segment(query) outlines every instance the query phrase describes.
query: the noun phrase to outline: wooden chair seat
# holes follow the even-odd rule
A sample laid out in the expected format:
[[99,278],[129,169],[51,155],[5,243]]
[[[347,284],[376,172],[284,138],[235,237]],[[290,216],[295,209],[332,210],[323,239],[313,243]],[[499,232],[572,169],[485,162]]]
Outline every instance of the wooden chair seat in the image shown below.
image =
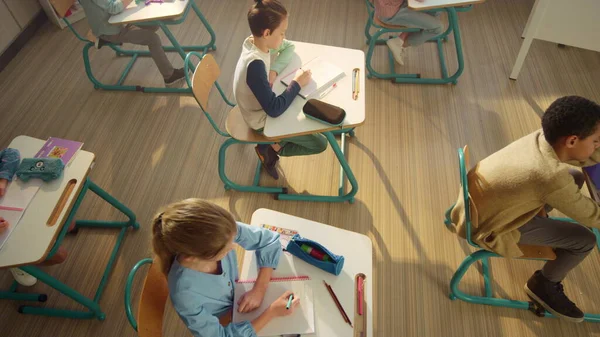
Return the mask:
[[232,108],[228,114],[226,122],[226,129],[229,134],[235,139],[240,141],[249,142],[272,142],[263,135],[250,128],[245,121],[239,108],[237,107]]
[[379,26],[386,28],[393,29],[397,29],[410,28],[402,25],[393,25],[387,24],[383,22],[378,18],[374,14],[374,23]]
[[537,259],[554,260],[556,259],[556,255],[552,247],[546,246],[524,245],[519,245],[519,247],[524,254],[524,255],[519,258],[528,259]]

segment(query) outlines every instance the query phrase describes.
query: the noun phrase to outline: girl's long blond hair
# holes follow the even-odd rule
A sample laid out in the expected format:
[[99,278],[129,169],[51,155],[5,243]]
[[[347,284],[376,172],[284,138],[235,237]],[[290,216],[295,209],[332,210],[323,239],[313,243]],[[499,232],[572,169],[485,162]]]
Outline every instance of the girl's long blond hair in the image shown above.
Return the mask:
[[178,255],[194,256],[203,259],[211,259],[224,249],[231,241],[233,236],[237,231],[237,225],[231,214],[221,207],[201,199],[191,198],[170,204],[161,212],[154,217],[152,228],[152,247],[163,274],[168,275],[174,258]]

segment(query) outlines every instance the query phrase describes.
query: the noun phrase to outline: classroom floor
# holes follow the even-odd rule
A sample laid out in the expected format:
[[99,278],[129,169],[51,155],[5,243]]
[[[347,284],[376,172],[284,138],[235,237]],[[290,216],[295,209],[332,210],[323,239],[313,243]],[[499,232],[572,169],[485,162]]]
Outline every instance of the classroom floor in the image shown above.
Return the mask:
[[[473,163],[540,127],[540,114],[557,97],[574,93],[600,102],[600,54],[574,48],[559,49],[555,44],[535,41],[517,82],[507,79],[521,44],[520,37],[534,0],[492,0],[459,15],[464,47],[466,68],[457,85],[401,85],[382,80],[366,80],[367,120],[349,143],[349,162],[360,184],[355,204],[340,204],[276,201],[269,195],[225,191],[217,173],[217,151],[223,139],[215,133],[191,96],[95,91],[84,73],[80,42],[67,30],[61,31],[48,22],[0,75],[0,146],[5,147],[16,136],[24,134],[44,139],[51,135],[85,142],[84,149],[95,153],[97,161],[90,178],[135,211],[143,227],[127,236],[100,304],[106,313],[106,321],[70,320],[17,314],[18,302],[0,301],[1,336],[136,336],[124,315],[123,296],[127,273],[138,260],[150,256],[150,219],[160,206],[185,197],[202,197],[229,209],[238,220],[249,222],[254,209],[268,208],[365,234],[373,241],[374,336],[600,336],[600,324],[574,324],[552,319],[541,319],[526,311],[473,305],[448,299],[448,284],[453,273],[470,248],[447,231],[442,221],[444,211],[456,198],[459,187],[456,148],[469,144]],[[363,0],[285,0],[290,16],[288,39],[366,50],[363,32],[367,14]],[[49,273],[89,296],[93,295],[116,236],[116,231],[87,229],[64,241],[71,256],[63,265],[45,268]],[[243,39],[249,34],[245,15],[252,1],[196,0],[217,34],[217,51],[213,53],[223,70],[219,81],[231,98],[233,72]],[[331,150],[322,154],[299,159],[282,159],[283,176],[279,182],[298,192],[336,193],[339,168]],[[587,312],[600,312],[600,288],[596,279],[600,272],[600,256],[596,250],[565,280],[566,292]],[[491,263],[497,294],[525,300],[522,286],[541,262],[496,259]],[[239,146],[229,151],[229,173],[236,180],[250,183],[256,158],[252,146]],[[104,49],[90,53],[97,76],[107,82],[116,81],[127,61]],[[435,76],[440,72],[433,44],[411,51],[405,68]],[[183,44],[196,44],[209,39],[199,20],[190,16],[187,22],[171,29]],[[126,82],[161,85],[161,76],[149,58],[138,60]],[[77,218],[114,218],[118,215],[98,198],[87,197]],[[169,306],[165,319],[165,336],[188,336],[189,332]],[[64,308],[82,308],[39,283],[31,290],[46,291],[50,296],[46,305]],[[483,282],[476,271],[469,271],[462,289],[481,295]],[[223,126],[226,109],[213,92],[210,107],[217,122]],[[377,69],[384,69],[387,63],[381,46],[374,57]],[[7,270],[0,273],[0,287],[7,288],[13,279]],[[86,21],[74,25],[84,34],[88,29]],[[176,53],[169,56],[177,67],[183,63]],[[139,295],[142,280],[138,278],[134,293]],[[263,184],[277,184],[263,174]],[[447,55],[452,55],[452,43],[447,43]]]

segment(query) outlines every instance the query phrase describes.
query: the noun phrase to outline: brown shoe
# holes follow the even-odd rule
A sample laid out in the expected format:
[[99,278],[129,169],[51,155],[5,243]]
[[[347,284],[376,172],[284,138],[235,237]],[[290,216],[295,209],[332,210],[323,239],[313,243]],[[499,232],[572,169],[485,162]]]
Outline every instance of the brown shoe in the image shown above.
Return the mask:
[[277,161],[279,160],[279,156],[277,154],[269,144],[259,144],[254,148],[264,168],[270,176],[277,180],[279,177],[276,167]]

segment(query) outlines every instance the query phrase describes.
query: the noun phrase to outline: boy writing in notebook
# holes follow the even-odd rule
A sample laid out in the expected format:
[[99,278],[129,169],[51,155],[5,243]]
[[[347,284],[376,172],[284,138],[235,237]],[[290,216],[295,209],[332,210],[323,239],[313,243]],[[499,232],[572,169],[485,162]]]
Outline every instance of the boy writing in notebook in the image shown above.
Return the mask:
[[[574,322],[583,322],[583,313],[564,293],[562,282],[570,270],[576,267],[596,246],[596,237],[588,227],[600,227],[600,207],[596,202],[581,193],[580,188],[584,184],[580,171],[570,171],[569,164],[580,166],[590,166],[600,162],[600,106],[594,102],[579,96],[569,96],[557,99],[546,111],[542,119],[542,128],[522,138],[484,159],[468,172],[469,192],[471,199],[472,240],[483,248],[507,257],[518,257],[522,255],[519,244],[549,246],[554,248],[556,259],[546,262],[541,270],[536,271],[525,285],[525,292],[555,316]],[[451,218],[458,235],[465,236],[465,208],[461,192],[458,201],[451,214]],[[543,211],[553,207],[578,222],[574,223],[548,218]]]
[[[274,94],[271,88],[276,77],[289,63],[294,53],[294,47],[292,43],[284,39],[288,24],[288,14],[284,6],[276,0],[258,0],[251,8],[248,13],[248,20],[252,35],[245,40],[242,47],[242,52],[237,64],[234,77],[234,95],[244,119],[249,127],[259,132],[263,131],[268,116],[277,117],[284,113],[303,87],[307,85],[312,77],[310,71],[298,71],[294,79],[283,93],[278,96]],[[256,146],[255,150],[265,169],[276,180],[279,176],[275,166],[280,156],[296,156],[316,154],[324,151],[327,147],[327,140],[321,134],[311,134],[283,139],[277,145],[261,144]]]
[[110,24],[109,20],[111,16],[122,12],[133,0],[80,0],[93,33],[97,38],[95,47],[99,48],[108,42],[116,44],[129,43],[140,45],[144,45],[148,47],[152,58],[162,75],[166,86],[174,86],[183,81],[185,77],[183,68],[175,69],[169,61],[163,48],[160,38],[157,33],[158,26],[143,26],[137,27],[130,25],[123,26]]

